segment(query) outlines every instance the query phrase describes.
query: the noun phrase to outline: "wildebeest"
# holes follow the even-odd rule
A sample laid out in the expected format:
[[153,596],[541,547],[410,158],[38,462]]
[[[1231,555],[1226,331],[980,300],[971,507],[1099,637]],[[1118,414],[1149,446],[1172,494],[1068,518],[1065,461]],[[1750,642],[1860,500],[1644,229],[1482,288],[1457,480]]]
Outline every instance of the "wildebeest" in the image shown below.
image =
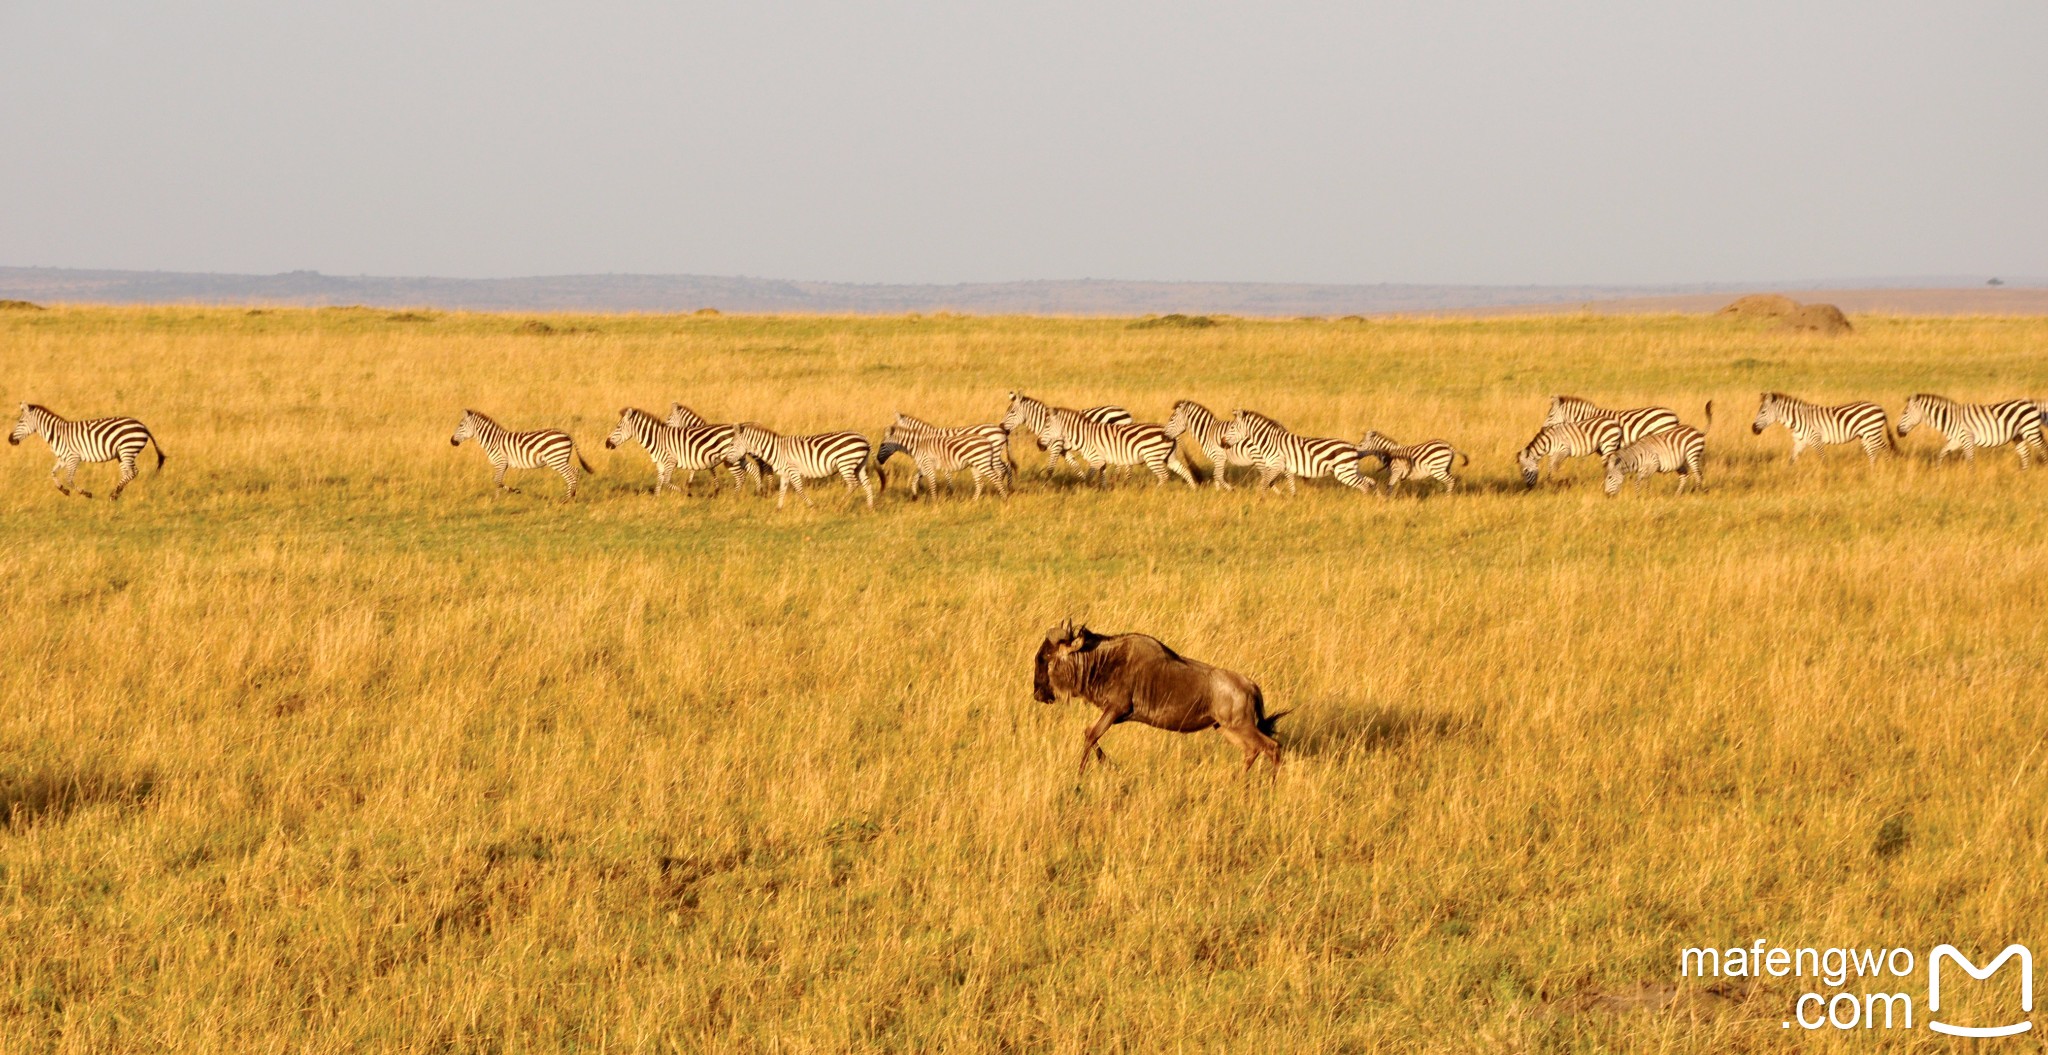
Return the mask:
[[1102,710],[1098,718],[1086,731],[1080,769],[1084,774],[1090,759],[1101,754],[1098,741],[1111,726],[1130,721],[1174,732],[1194,732],[1217,727],[1242,748],[1247,772],[1261,754],[1271,758],[1276,770],[1281,760],[1280,746],[1273,737],[1274,725],[1283,714],[1266,715],[1259,685],[1237,673],[1179,655],[1157,639],[1141,634],[1101,635],[1068,620],[1050,630],[1036,655],[1033,699],[1048,704],[1062,696],[1084,699]]

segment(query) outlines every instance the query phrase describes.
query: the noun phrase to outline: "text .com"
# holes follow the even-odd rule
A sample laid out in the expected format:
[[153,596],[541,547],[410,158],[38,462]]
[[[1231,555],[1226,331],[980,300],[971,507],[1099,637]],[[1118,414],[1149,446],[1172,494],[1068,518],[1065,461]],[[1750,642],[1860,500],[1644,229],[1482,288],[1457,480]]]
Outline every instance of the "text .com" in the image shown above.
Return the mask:
[[[1783,947],[1761,939],[1748,946],[1686,948],[1680,951],[1680,976],[1687,978],[1810,978],[1817,987],[1798,995],[1783,1028],[1852,1030],[1924,1028],[1959,1037],[2000,1037],[2032,1029],[2033,984],[2031,951],[2024,945],[2011,943],[1979,963],[1951,944],[1935,945],[1922,959],[1910,948]],[[1944,984],[1953,1007],[1958,985],[1986,981],[2007,966],[2017,978],[2017,993],[2002,1001],[2002,1021],[1950,1022],[1942,1014]],[[1924,1002],[1917,1016],[1915,995],[1921,968],[1925,970]]]

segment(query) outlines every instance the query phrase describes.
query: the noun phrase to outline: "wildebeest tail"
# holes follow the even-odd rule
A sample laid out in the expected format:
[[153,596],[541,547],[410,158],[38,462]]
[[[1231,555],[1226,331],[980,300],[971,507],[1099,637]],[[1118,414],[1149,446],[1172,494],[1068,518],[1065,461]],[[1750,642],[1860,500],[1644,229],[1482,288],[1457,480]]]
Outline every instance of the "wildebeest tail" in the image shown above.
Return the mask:
[[1291,709],[1263,716],[1257,722],[1260,732],[1270,737],[1275,734],[1277,722],[1282,718],[1291,713]]

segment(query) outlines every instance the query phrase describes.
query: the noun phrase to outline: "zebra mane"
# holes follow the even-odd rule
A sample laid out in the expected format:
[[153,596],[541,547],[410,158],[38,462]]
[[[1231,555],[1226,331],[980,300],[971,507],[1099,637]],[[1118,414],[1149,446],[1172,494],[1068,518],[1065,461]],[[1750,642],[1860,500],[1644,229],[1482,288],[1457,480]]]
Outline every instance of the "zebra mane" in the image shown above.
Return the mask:
[[493,426],[498,426],[498,423],[488,415],[475,409],[465,408],[465,418],[475,418],[481,422],[489,424]]

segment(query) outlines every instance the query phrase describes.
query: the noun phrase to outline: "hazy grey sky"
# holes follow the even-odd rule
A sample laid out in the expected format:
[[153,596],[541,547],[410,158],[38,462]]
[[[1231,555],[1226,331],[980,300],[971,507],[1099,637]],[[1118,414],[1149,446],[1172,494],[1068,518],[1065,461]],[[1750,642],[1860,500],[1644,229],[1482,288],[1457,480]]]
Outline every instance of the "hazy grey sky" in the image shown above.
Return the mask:
[[2048,275],[2048,3],[1477,2],[1196,4],[1087,2],[819,3],[170,3],[0,0],[0,264],[232,271],[502,276],[576,272],[677,272],[870,281],[950,281],[1084,277],[1365,282],[1660,282],[1949,273]]

